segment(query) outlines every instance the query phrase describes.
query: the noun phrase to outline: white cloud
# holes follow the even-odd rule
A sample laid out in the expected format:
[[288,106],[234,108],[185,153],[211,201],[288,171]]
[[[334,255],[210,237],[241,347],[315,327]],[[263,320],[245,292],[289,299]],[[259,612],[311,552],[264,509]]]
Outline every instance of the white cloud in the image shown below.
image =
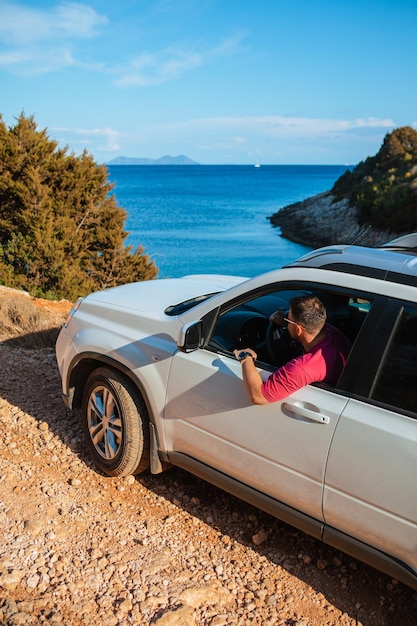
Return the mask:
[[248,31],[240,31],[229,37],[222,40],[210,53],[210,57],[223,57],[227,55],[234,55],[242,50],[242,44],[244,40],[248,35]]
[[279,137],[309,137],[327,134],[331,135],[356,129],[371,128],[392,128],[396,125],[391,119],[363,118],[347,120],[275,116],[248,116],[246,117],[227,117],[197,118],[177,124],[165,124],[157,127],[160,131],[165,132],[199,134],[210,134],[213,138],[217,138],[221,135],[236,143],[242,143],[254,136],[275,139]]
[[107,25],[109,20],[104,16],[97,14],[95,10],[89,6],[79,3],[71,2],[61,4],[57,7],[53,15],[53,19],[52,24],[53,28],[57,30],[57,35],[63,34],[71,37],[84,38],[89,38],[94,37],[98,26],[103,26]]
[[143,53],[132,59],[128,68],[115,82],[118,86],[141,86],[161,84],[175,79],[187,72],[199,66],[202,61],[201,55],[193,52],[177,50],[165,50],[155,54]]
[[60,2],[49,9],[35,8],[7,0],[0,0],[0,41],[3,45],[3,50],[0,56],[0,66],[23,75],[46,73],[75,66],[107,74],[115,77],[114,84],[123,87],[140,87],[163,84],[172,81],[201,66],[238,52],[241,48],[241,43],[246,34],[242,32],[236,33],[210,48],[198,50],[191,47],[177,47],[173,46],[151,52],[143,51],[133,55],[130,59],[115,62],[111,64],[106,61],[90,62],[81,61],[80,42],[90,39],[101,34],[100,29],[108,25],[109,21],[107,17],[98,13],[89,5],[79,2]]
[[94,144],[95,149],[102,151],[107,151],[114,152],[120,150],[120,140],[124,135],[118,131],[108,128],[94,128],[90,129],[78,128],[75,129],[59,127],[51,130],[55,132],[65,133],[65,137],[59,140],[61,144],[72,144],[70,145],[80,144],[84,146]]
[[87,65],[77,61],[72,50],[79,41],[89,39],[95,36],[99,27],[104,26],[108,23],[108,18],[100,15],[89,6],[81,3],[71,2],[60,3],[48,10],[42,9],[37,9],[6,1],[0,3],[0,41],[3,45],[4,50],[0,55],[0,66],[22,74],[29,75],[45,73],[72,66],[85,67],[102,70],[102,66],[97,64]]
[[192,119],[179,124],[147,124],[122,132],[111,127],[93,128],[54,128],[60,133],[54,135],[61,145],[67,145],[78,152],[86,148],[100,160],[106,161],[116,154],[156,157],[170,153],[183,153],[203,162],[208,159],[212,162],[246,163],[256,161],[267,163],[286,162],[328,162],[356,162],[377,150],[385,134],[395,128],[395,123],[389,119],[372,117],[343,120],[275,116],[256,116],[252,117],[220,117]]
[[27,48],[0,54],[0,67],[15,67],[22,73],[34,75],[61,69],[67,67],[79,65],[69,50],[63,48],[53,49],[46,51],[42,51],[30,48]]
[[30,45],[36,42],[41,42],[77,38],[92,38],[96,33],[97,27],[105,25],[109,22],[105,16],[101,16],[93,9],[87,5],[75,2],[64,2],[57,5],[50,10],[36,9],[19,4],[5,1],[0,3],[0,41],[10,46],[21,46]]
[[114,83],[120,86],[138,86],[157,85],[177,79],[186,73],[225,56],[236,54],[240,49],[241,42],[246,34],[242,32],[232,36],[213,48],[204,49],[199,51],[171,47],[154,53],[145,52],[131,59],[126,69],[120,70],[120,76]]
[[[279,116],[258,116],[196,118],[179,123],[148,125],[141,130],[140,146],[165,146],[177,146],[181,143],[181,151],[197,160],[205,161],[208,156],[210,161],[239,163],[250,162],[257,160],[267,163],[286,162],[328,162],[358,162],[364,155],[371,154],[381,142],[385,134],[397,127],[393,120],[385,118],[330,119],[322,118]],[[122,150],[132,155],[131,147],[138,143],[138,139],[130,136],[129,141],[130,149],[124,144]]]

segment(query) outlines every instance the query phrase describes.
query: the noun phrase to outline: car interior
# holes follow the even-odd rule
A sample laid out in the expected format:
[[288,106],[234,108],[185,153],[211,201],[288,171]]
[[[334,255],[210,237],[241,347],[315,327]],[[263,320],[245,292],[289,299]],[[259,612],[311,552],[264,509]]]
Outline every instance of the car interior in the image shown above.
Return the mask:
[[295,296],[313,294],[320,298],[326,308],[328,322],[341,330],[353,343],[366,316],[370,309],[371,301],[348,294],[338,293],[321,289],[308,290],[302,289],[289,289],[276,291],[263,295],[258,295],[249,300],[242,302],[220,314],[209,345],[209,349],[226,353],[233,353],[233,350],[248,347],[256,351],[258,355],[258,361],[267,369],[273,369],[282,365],[303,352],[301,346],[291,338],[286,327],[280,327],[269,320],[271,314],[278,310],[283,312],[285,317],[288,313],[290,300]]

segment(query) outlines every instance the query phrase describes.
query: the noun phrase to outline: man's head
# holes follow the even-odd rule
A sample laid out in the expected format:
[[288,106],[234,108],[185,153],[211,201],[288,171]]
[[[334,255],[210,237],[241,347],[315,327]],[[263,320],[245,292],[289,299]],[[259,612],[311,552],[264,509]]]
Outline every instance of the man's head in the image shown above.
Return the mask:
[[289,333],[295,332],[295,325],[300,327],[306,332],[311,335],[317,335],[325,325],[327,316],[325,307],[317,297],[312,295],[308,295],[304,296],[298,296],[291,299],[287,321],[290,322],[288,326],[294,326],[293,331]]

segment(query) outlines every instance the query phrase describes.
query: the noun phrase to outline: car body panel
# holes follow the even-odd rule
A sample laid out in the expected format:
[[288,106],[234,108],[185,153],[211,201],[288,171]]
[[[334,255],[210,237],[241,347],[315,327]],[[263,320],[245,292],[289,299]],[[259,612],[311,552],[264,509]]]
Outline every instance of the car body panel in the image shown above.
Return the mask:
[[[328,452],[336,424],[346,402],[344,397],[314,386],[301,389],[285,401],[254,407],[243,392],[241,365],[234,359],[203,350],[189,355],[179,353],[174,356],[168,383],[164,421],[165,442],[168,449],[178,451],[241,481],[318,519],[322,520],[322,495],[324,475]],[[304,407],[313,413],[326,415],[328,423],[305,418],[302,411]],[[271,372],[262,372],[264,379]]]
[[337,426],[327,464],[323,504],[326,523],[365,542],[370,542],[382,552],[392,554],[397,558],[415,568],[417,563],[417,483],[415,475],[417,464],[417,423],[415,419],[375,406],[364,406],[363,402],[351,399],[347,405]]
[[154,317],[162,316],[165,308],[178,302],[184,301],[195,296],[223,291],[247,280],[248,278],[225,275],[197,275],[180,278],[152,280],[129,284],[93,293],[88,296],[90,303],[107,304],[110,308],[115,306],[121,309],[130,309],[137,313]]

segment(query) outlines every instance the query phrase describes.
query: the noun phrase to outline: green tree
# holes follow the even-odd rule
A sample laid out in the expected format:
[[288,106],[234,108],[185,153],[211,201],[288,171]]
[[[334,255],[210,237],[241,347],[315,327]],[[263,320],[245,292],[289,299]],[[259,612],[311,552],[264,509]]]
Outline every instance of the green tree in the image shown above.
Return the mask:
[[378,228],[392,231],[399,234],[416,230],[417,226],[417,131],[410,127],[406,126],[397,129],[385,136],[382,146],[377,154],[358,164],[352,172],[348,171],[337,180],[331,192],[336,196],[349,198],[351,204],[358,208],[358,223],[368,223]]
[[117,205],[106,167],[95,163],[92,157],[85,151],[77,157],[48,137],[46,130],[39,131],[33,117],[27,117],[22,113],[14,126],[7,129],[0,115],[0,284],[27,290],[33,295],[72,299],[89,292],[129,282],[156,278],[157,269],[140,245],[136,250],[124,244],[128,233],[124,230],[126,212]]

